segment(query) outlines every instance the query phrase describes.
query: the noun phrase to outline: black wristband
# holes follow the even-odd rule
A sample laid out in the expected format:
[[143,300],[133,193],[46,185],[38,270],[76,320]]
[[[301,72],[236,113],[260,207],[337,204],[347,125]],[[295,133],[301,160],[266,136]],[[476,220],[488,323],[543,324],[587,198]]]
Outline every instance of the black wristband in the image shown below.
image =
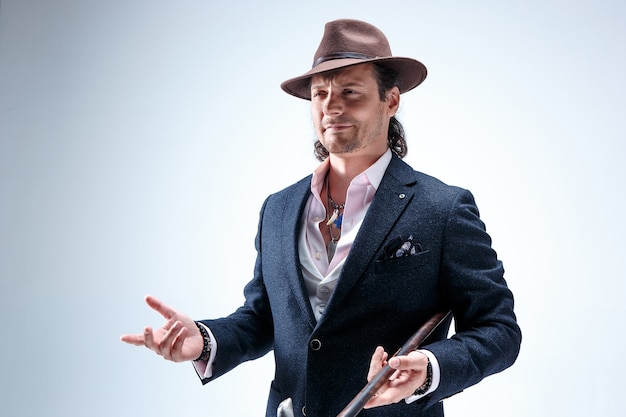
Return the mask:
[[204,325],[196,321],[195,323],[201,334],[203,339],[203,348],[200,356],[193,361],[203,361],[203,362],[208,360],[211,354],[212,346],[211,340],[207,330]]
[[432,365],[429,358],[428,359],[426,374],[426,379],[424,383],[420,387],[416,389],[413,395],[415,396],[420,395],[424,395],[430,388],[432,384],[432,378],[433,374]]

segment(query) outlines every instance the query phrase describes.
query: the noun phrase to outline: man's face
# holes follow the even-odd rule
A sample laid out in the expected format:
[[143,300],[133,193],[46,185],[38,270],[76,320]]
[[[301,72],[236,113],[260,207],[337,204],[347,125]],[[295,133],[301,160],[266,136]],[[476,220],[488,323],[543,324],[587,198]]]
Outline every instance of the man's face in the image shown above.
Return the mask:
[[385,101],[381,101],[377,83],[374,74],[373,64],[360,64],[329,74],[316,75],[312,78],[311,85],[312,114],[317,137],[330,154],[359,154],[380,155],[385,152],[388,146],[387,139],[389,120],[397,110],[399,102],[399,91],[395,88],[387,92]]

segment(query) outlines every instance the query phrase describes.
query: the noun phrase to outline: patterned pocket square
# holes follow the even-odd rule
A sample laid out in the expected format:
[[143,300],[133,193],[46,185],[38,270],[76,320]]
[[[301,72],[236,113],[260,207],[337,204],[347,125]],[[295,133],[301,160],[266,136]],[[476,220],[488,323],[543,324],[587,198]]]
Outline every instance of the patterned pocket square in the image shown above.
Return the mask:
[[392,240],[384,249],[384,259],[392,259],[415,255],[422,252],[422,248],[420,244],[413,241],[413,235],[409,235],[408,237],[398,237]]

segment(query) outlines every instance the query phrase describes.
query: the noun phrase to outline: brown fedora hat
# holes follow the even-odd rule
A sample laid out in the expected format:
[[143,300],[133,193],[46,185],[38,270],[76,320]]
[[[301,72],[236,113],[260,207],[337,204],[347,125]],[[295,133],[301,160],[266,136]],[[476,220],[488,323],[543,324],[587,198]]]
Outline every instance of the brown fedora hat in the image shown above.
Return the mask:
[[361,21],[349,19],[339,19],[326,24],[322,40],[314,57],[312,69],[302,75],[283,82],[280,87],[286,92],[297,97],[310,100],[310,81],[312,76],[345,67],[369,62],[379,64],[392,69],[398,73],[400,94],[406,92],[416,87],[426,78],[427,72],[426,67],[420,62],[411,58],[393,56],[387,39],[383,32],[371,24]]

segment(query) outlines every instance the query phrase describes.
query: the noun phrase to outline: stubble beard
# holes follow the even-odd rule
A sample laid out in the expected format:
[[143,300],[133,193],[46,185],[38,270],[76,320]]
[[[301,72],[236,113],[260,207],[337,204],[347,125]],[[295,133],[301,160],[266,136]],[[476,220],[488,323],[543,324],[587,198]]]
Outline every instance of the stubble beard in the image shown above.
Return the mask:
[[[363,126],[363,124],[352,123],[354,132],[342,132],[325,137],[321,128],[318,128],[318,139],[330,154],[349,154],[376,142],[383,133],[386,139],[386,132],[382,132],[384,128],[384,111],[381,107],[376,122]],[[346,122],[342,120],[333,121],[341,124]]]

